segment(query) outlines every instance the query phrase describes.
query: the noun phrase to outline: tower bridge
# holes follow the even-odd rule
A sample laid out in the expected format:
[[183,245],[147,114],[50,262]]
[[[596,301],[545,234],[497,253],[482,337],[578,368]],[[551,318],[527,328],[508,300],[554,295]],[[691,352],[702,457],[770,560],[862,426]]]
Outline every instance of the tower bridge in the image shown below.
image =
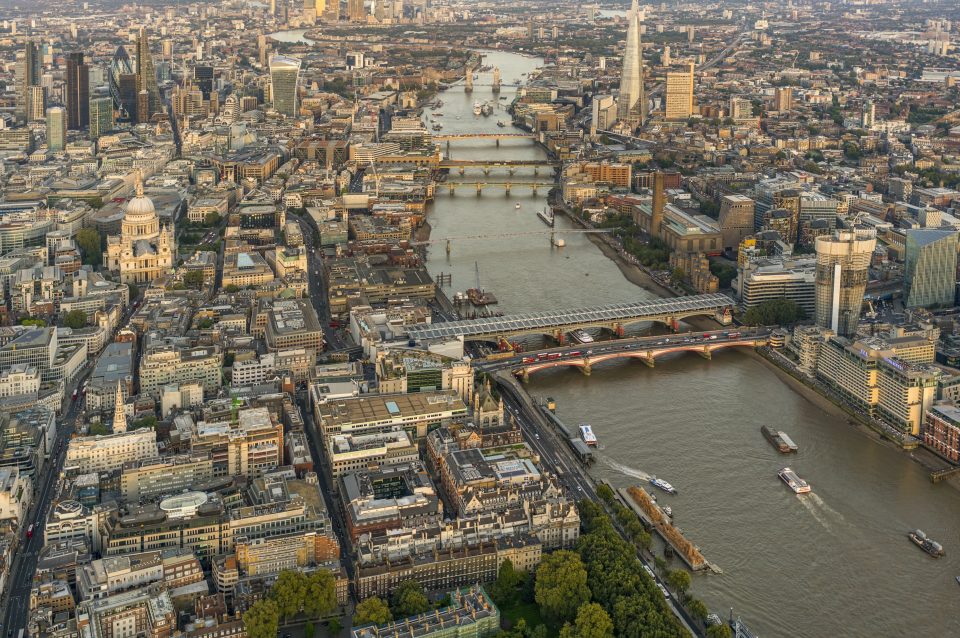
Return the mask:
[[546,335],[563,344],[565,334],[573,329],[592,328],[602,328],[622,336],[626,326],[641,322],[660,322],[676,330],[680,320],[693,316],[712,316],[725,325],[730,323],[733,300],[725,295],[716,293],[650,301],[631,302],[592,307],[440,323],[409,329],[410,338],[417,341],[425,340],[462,338],[466,341],[484,341],[497,342],[524,335]]

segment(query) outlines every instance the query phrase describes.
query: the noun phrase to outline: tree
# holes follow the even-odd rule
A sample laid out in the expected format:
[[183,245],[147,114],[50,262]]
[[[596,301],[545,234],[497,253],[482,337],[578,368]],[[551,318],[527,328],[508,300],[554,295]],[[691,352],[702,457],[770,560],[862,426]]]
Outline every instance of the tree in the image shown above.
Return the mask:
[[238,292],[240,289],[240,287],[234,284],[230,284],[228,285],[223,287],[223,291],[230,294]]
[[700,600],[692,597],[687,603],[687,608],[693,617],[701,621],[705,620],[709,614],[709,611],[706,605]]
[[500,566],[496,580],[491,588],[491,596],[496,603],[501,606],[508,606],[517,600],[517,589],[523,580],[523,575],[515,570],[511,559],[505,559]]
[[806,312],[792,300],[782,298],[768,300],[748,309],[742,318],[743,323],[753,326],[764,325],[785,325],[792,324],[806,317]]
[[192,270],[184,275],[183,280],[184,283],[188,288],[201,289],[204,283],[204,275],[202,271],[198,270]]
[[85,312],[81,310],[72,310],[64,315],[63,322],[64,326],[74,329],[79,329],[85,327],[87,324],[87,316]]
[[602,606],[596,603],[586,603],[579,608],[574,625],[565,624],[560,633],[560,638],[613,638],[613,623],[609,616]]
[[541,563],[536,571],[535,598],[545,616],[552,622],[559,624],[574,619],[580,605],[590,600],[591,592],[587,585],[587,572],[580,558],[576,553],[565,550],[559,550],[547,556]]
[[96,229],[92,228],[83,228],[77,234],[75,240],[83,256],[83,263],[88,265],[97,266],[101,264],[102,258],[102,241],[100,235]]
[[42,319],[34,317],[24,317],[19,322],[20,325],[30,327],[39,327],[41,328],[47,325],[46,321]]
[[139,298],[140,291],[138,287],[134,284],[130,283],[126,285],[128,285],[129,293],[129,299],[132,300]]
[[421,584],[417,580],[410,579],[401,582],[392,595],[390,607],[394,617],[403,618],[416,615],[424,612],[430,609],[430,604]]
[[280,612],[275,602],[269,599],[265,599],[255,603],[244,613],[242,617],[248,638],[275,638],[278,630],[280,616]]
[[208,227],[215,226],[219,224],[222,218],[217,212],[212,212],[207,214],[204,218],[204,225]]
[[733,638],[733,633],[731,628],[725,624],[707,626],[706,633],[707,638]]
[[733,265],[717,261],[710,263],[711,273],[717,276],[719,280],[719,286],[722,288],[729,288],[733,279],[737,276],[738,272],[737,268]]
[[388,623],[392,618],[392,614],[388,606],[383,600],[378,597],[372,597],[363,600],[356,605],[353,616],[353,626],[360,627],[371,624],[379,626]]
[[88,434],[92,436],[104,435],[109,434],[109,431],[104,423],[97,422],[90,425],[88,429]]
[[310,617],[322,617],[337,609],[336,585],[333,573],[326,569],[318,569],[306,577],[306,582],[304,602],[304,612]]
[[669,572],[667,579],[671,587],[678,593],[681,598],[684,598],[691,584],[691,578],[689,573],[682,569],[677,569]]
[[134,421],[129,428],[131,431],[144,428],[155,429],[157,422],[157,417],[150,415]]
[[302,573],[291,570],[285,570],[280,572],[279,576],[270,591],[270,596],[276,603],[280,614],[284,619],[288,619],[299,613],[304,604],[306,589],[306,577]]
[[671,280],[675,283],[680,283],[685,279],[686,275],[683,269],[678,267],[674,267],[671,273]]

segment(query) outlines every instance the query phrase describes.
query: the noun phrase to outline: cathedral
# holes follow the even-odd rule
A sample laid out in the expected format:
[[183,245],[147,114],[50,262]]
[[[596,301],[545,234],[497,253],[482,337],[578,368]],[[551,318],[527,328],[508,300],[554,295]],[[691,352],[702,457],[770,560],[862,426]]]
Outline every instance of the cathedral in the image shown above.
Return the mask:
[[136,195],[127,204],[122,222],[120,235],[108,236],[106,250],[104,254],[104,263],[111,272],[119,275],[119,282],[137,284],[151,282],[170,272],[174,264],[176,249],[174,231],[170,226],[161,226],[152,200],[144,195],[142,181],[138,173],[136,185]]

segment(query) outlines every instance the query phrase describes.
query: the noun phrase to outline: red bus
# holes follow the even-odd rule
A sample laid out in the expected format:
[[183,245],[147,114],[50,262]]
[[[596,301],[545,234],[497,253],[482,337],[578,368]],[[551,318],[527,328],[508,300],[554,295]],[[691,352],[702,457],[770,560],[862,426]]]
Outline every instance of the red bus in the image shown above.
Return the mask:
[[32,523],[28,528],[26,534],[26,536],[28,539],[32,537],[34,530],[34,526]]

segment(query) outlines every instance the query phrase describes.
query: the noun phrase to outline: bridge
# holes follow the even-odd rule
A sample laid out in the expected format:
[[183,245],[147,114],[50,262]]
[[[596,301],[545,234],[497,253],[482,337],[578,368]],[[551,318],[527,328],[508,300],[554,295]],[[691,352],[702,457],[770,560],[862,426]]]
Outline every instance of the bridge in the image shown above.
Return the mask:
[[512,187],[531,188],[533,196],[537,194],[540,188],[551,188],[556,185],[554,181],[495,181],[486,180],[477,182],[461,181],[448,181],[443,183],[452,195],[457,188],[474,187],[478,196],[481,195],[484,187],[502,187],[506,195],[510,195]]
[[681,319],[693,316],[712,316],[725,325],[731,322],[732,299],[719,293],[648,301],[630,302],[585,308],[438,323],[409,329],[409,337],[415,341],[462,338],[466,341],[488,341],[497,342],[521,335],[545,335],[551,337],[559,343],[564,343],[566,333],[577,328],[604,328],[622,337],[625,326],[641,322],[661,322],[676,330]]
[[504,239],[529,236],[544,236],[549,235],[551,246],[556,235],[571,234],[583,235],[588,234],[599,234],[612,232],[611,229],[551,229],[540,231],[530,231],[510,233],[498,233],[458,236],[439,238],[431,238],[426,240],[409,242],[413,246],[421,246],[445,243],[448,255],[451,251],[451,245],[453,241]]
[[434,141],[450,141],[476,139],[494,139],[498,140],[505,139],[535,139],[534,135],[530,133],[520,133],[510,132],[508,133],[469,133],[447,134],[435,134],[431,136]]
[[629,360],[639,360],[650,367],[654,367],[656,359],[666,355],[684,352],[695,353],[710,360],[714,352],[731,348],[752,348],[769,345],[773,328],[752,328],[748,329],[715,331],[639,337],[572,345],[531,353],[517,354],[506,359],[480,359],[475,362],[475,367],[484,372],[507,370],[526,381],[530,374],[547,369],[568,367],[577,369],[586,375],[590,375],[593,367],[604,362],[624,359]]
[[464,175],[467,168],[480,168],[485,175],[489,175],[492,169],[501,169],[506,168],[511,175],[515,172],[516,168],[530,167],[534,168],[534,175],[538,175],[541,168],[552,168],[558,171],[562,165],[560,161],[546,159],[538,160],[459,160],[449,159],[449,153],[447,159],[441,160],[437,166],[441,170],[448,170],[456,169],[460,175]]

